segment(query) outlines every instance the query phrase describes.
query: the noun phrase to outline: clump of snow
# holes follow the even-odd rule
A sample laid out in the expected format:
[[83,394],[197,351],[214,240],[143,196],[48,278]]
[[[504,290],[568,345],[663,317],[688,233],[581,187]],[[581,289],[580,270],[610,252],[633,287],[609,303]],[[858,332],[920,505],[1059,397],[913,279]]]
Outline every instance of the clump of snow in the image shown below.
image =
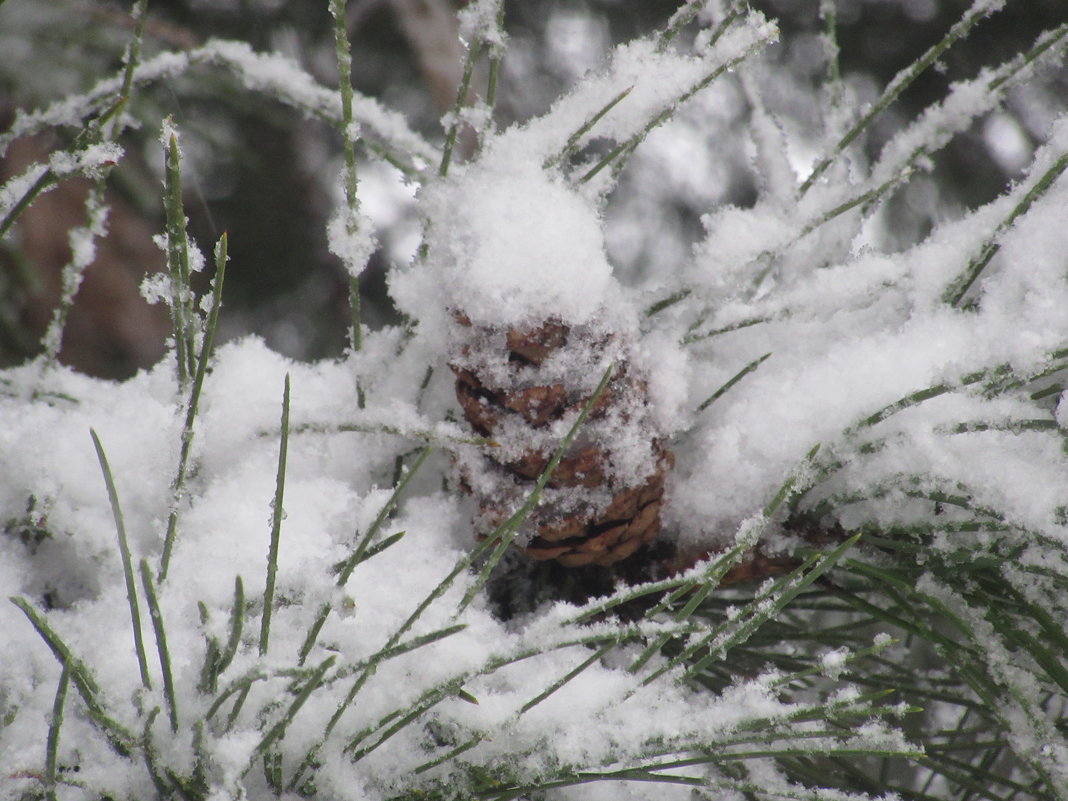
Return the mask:
[[458,14],[459,30],[461,40],[470,45],[476,42],[480,42],[490,47],[499,58],[507,44],[507,34],[498,23],[499,17],[504,0],[475,0],[464,7]]
[[554,318],[575,326],[589,322],[607,300],[612,288],[611,268],[605,253],[601,223],[597,209],[568,186],[562,178],[543,170],[539,162],[528,159],[522,149],[525,140],[515,131],[496,140],[476,163],[464,168],[454,168],[448,179],[426,186],[420,195],[421,207],[428,222],[426,234],[427,259],[393,278],[390,290],[400,306],[417,319],[430,321],[441,316],[440,308],[462,310],[475,324],[509,325]]
[[327,232],[330,251],[341,259],[350,277],[357,278],[366,268],[369,260],[379,245],[373,233],[373,224],[368,217],[346,205],[340,205],[329,221]]

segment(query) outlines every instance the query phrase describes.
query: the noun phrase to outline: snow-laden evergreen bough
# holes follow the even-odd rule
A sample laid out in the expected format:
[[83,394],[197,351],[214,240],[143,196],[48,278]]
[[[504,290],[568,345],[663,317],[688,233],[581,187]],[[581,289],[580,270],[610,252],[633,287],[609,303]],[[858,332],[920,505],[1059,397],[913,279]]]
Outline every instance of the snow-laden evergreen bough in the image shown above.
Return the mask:
[[[36,197],[75,173],[102,182],[123,164],[119,136],[142,92],[198,69],[229,73],[245,88],[333,123],[344,138],[343,201],[330,227],[331,244],[357,286],[376,235],[361,207],[357,164],[383,157],[418,185],[425,240],[412,262],[395,268],[390,290],[411,325],[367,331],[355,303],[351,349],[341,361],[293,364],[252,338],[213,347],[228,253],[225,237],[214,249],[214,290],[198,305],[189,282],[206,261],[184,230],[181,131],[163,123],[168,277],[145,290],[170,306],[175,329],[172,358],[122,384],[84,378],[56,364],[61,323],[106,220],[102,191],[91,193],[49,346],[39,359],[2,374],[0,443],[0,621],[0,797],[5,799],[314,797],[327,799],[482,798],[1068,798],[1067,467],[1063,378],[1068,372],[1068,118],[1053,122],[1026,175],[995,202],[945,223],[900,253],[878,248],[882,203],[926,166],[930,155],[1045,66],[1063,59],[1068,27],[1051,30],[1016,58],[957,85],[867,162],[857,148],[872,121],[926,67],[1003,3],[980,0],[937,45],[864,108],[831,76],[819,96],[824,129],[806,134],[768,111],[760,90],[777,76],[761,52],[778,36],[774,24],[739,4],[686,2],[656,34],[621,45],[542,116],[499,132],[491,120],[498,71],[508,52],[499,2],[478,0],[461,13],[468,60],[458,98],[467,99],[476,63],[488,62],[489,85],[473,108],[458,101],[439,150],[350,86],[342,2],[334,2],[341,91],[321,86],[289,61],[227,41],[141,60],[139,25],[120,75],[38,112],[20,112],[0,143],[54,126],[78,132],[70,147],[0,188],[4,232]],[[691,259],[626,287],[612,274],[605,243],[608,200],[642,147],[664,147],[671,127],[730,113],[745,115],[761,191],[752,206],[709,208]],[[667,446],[676,458],[657,512],[676,559],[649,580],[574,603],[536,600],[508,618],[485,591],[513,543],[529,546],[573,489],[593,509],[664,470]],[[461,425],[449,363],[492,405],[491,384],[537,366],[573,395],[539,425]],[[578,332],[561,352],[509,359],[508,333],[550,321]],[[577,442],[609,451],[591,488],[552,482]],[[760,553],[782,570],[748,586],[717,590],[722,578]],[[597,419],[597,404],[618,369],[633,375],[628,402]],[[519,460],[540,454],[525,482],[470,468]],[[474,124],[480,147],[468,161],[457,157],[462,124]],[[488,519],[480,497],[508,504]]]

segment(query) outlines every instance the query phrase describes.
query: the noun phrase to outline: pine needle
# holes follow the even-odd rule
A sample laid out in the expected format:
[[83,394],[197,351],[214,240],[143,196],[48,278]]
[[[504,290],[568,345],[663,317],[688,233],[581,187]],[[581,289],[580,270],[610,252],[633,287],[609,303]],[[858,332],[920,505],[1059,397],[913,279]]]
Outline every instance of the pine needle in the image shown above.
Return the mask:
[[135,652],[143,687],[150,690],[151,686],[144,646],[136,587],[132,564],[132,560],[126,533],[123,515],[120,507],[118,495],[110,468],[100,440],[94,429],[89,429],[104,478],[117,531],[119,550],[122,562],[134,639]]

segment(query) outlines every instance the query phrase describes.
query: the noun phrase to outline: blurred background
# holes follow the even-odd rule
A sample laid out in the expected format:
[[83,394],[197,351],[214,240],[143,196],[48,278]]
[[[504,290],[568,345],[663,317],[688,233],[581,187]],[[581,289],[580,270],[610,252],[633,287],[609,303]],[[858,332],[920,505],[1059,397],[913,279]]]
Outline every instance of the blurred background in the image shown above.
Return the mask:
[[[120,379],[155,363],[164,354],[171,324],[164,306],[149,306],[138,293],[143,276],[164,270],[164,256],[152,240],[162,229],[160,120],[171,114],[183,136],[185,201],[191,234],[205,253],[228,231],[231,260],[224,295],[222,338],[256,334],[287,356],[310,360],[342,355],[349,317],[346,274],[326,245],[325,223],[340,200],[341,139],[329,125],[242,89],[226,76],[201,67],[176,80],[151,85],[137,94],[131,111],[140,124],[122,134],[126,157],[108,179],[109,231],[83,281],[65,331],[60,360],[92,375]],[[746,124],[751,110],[736,76],[727,76],[650,137],[627,168],[605,214],[609,252],[623,281],[653,285],[687,259],[704,213],[720,204],[751,205],[760,193]],[[936,157],[929,172],[916,177],[886,202],[877,246],[896,250],[926,235],[935,224],[994,198],[1023,173],[1051,123],[1068,105],[1068,70],[1062,64],[1044,68]],[[505,24],[510,40],[498,94],[497,121],[502,126],[541,113],[585,71],[596,68],[611,46],[660,27],[677,7],[674,0],[505,0]],[[455,17],[460,0],[350,0],[347,10],[354,88],[402,113],[429,142],[442,142],[441,117],[453,104],[463,58]],[[129,5],[77,0],[5,0],[0,8],[0,130],[8,129],[17,110],[42,107],[121,71],[123,51],[132,33]],[[192,48],[214,37],[244,40],[258,50],[284,53],[327,86],[337,85],[333,30],[326,3],[273,0],[150,0],[144,56]],[[84,224],[87,181],[73,180],[40,197],[0,243],[0,367],[32,359],[58,299],[61,269],[70,259],[67,231]],[[851,106],[861,107],[962,17],[972,0],[835,0],[840,70]],[[819,151],[823,121],[815,117],[828,75],[819,0],[752,0],[751,6],[778,20],[783,35],[753,73],[762,83],[769,109],[793,141],[812,145],[790,154],[802,178]],[[874,157],[888,138],[944,95],[952,82],[970,78],[1030,47],[1040,32],[1068,22],[1066,0],[1008,0],[1006,9],[979,24],[880,117],[853,158]],[[386,293],[387,268],[412,257],[420,239],[411,186],[390,165],[374,160],[360,162],[360,202],[376,224],[381,247],[361,281],[364,321],[370,328],[399,322]],[[61,129],[15,141],[0,162],[0,179],[6,181],[70,142],[76,130]],[[202,274],[197,287],[203,292],[211,275]]]

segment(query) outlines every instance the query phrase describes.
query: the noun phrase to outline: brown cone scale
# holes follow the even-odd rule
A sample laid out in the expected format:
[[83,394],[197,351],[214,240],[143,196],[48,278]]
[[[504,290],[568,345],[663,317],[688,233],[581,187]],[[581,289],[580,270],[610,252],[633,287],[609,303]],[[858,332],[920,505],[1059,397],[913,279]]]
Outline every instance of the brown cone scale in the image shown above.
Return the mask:
[[[456,377],[456,394],[465,418],[475,431],[502,444],[475,457],[457,460],[462,487],[477,497],[479,508],[475,523],[480,536],[488,535],[518,508],[548,464],[560,439],[552,424],[571,421],[589,402],[607,356],[617,365],[611,380],[593,405],[585,425],[552,474],[539,506],[526,519],[517,538],[526,554],[536,560],[553,559],[566,566],[609,565],[629,556],[658,535],[666,476],[674,460],[663,444],[648,414],[646,384],[629,369],[625,346],[616,335],[575,328],[556,320],[504,330],[473,324],[464,314],[456,312],[454,357],[449,364]],[[618,469],[613,443],[624,442],[647,449],[645,473]]]

